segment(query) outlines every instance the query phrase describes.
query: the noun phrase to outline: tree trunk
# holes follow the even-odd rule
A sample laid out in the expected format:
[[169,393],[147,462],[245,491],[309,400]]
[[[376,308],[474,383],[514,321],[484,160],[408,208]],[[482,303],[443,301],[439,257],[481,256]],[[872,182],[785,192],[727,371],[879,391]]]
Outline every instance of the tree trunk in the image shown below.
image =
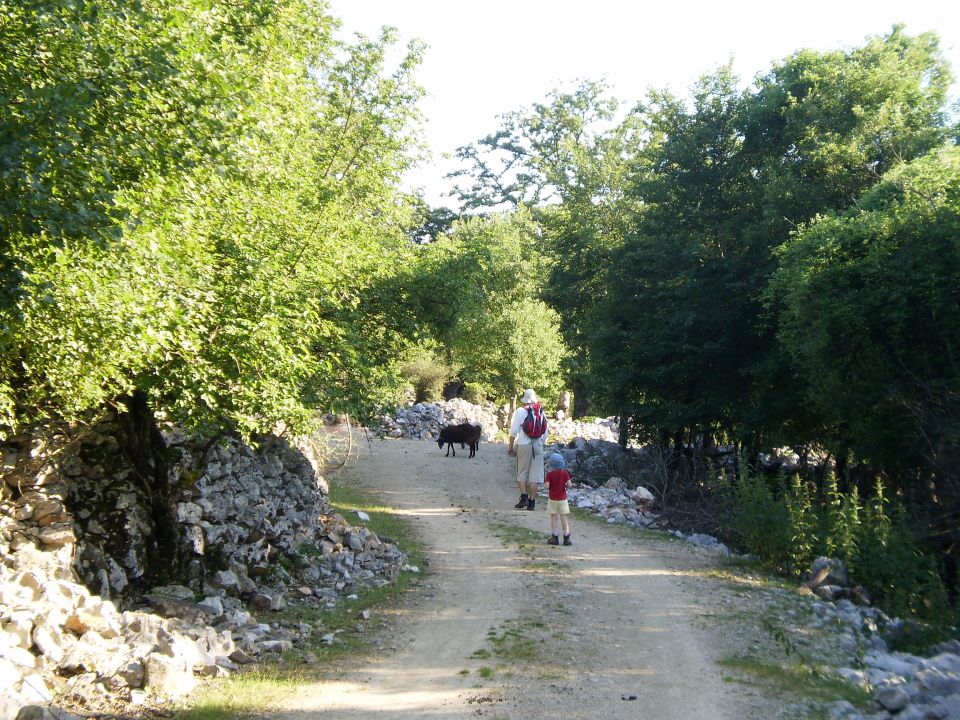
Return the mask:
[[844,442],[838,451],[836,461],[836,473],[838,488],[841,493],[846,494],[849,490],[849,449]]
[[626,451],[629,438],[628,429],[629,431],[629,424],[626,416],[622,411],[618,419],[618,443],[621,449],[622,450]]
[[158,584],[166,583],[176,578],[179,567],[179,531],[168,474],[169,470],[166,454],[166,445],[147,402],[146,394],[139,390],[122,400],[128,411],[118,413],[120,440],[149,499],[153,530],[147,549],[147,567],[151,575],[144,579],[148,582]]
[[572,416],[575,421],[586,416],[589,408],[588,395],[585,385],[581,378],[573,378],[572,382],[573,390],[573,403]]

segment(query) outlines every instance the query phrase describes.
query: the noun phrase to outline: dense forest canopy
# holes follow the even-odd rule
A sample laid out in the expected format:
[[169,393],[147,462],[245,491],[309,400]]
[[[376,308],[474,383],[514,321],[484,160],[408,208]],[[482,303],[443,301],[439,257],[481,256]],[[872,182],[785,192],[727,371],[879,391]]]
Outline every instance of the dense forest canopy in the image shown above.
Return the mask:
[[[774,517],[784,517],[782,562],[796,571],[797,543],[829,552],[831,528],[831,517],[857,518],[858,494],[881,500],[861,517],[877,519],[848,557],[872,568],[881,595],[901,578],[938,577],[958,588],[957,518],[960,513],[960,259],[957,128],[949,114],[952,74],[932,33],[910,36],[899,27],[854,49],[830,52],[797,51],[746,87],[724,66],[700,78],[687,98],[655,90],[614,123],[617,106],[601,84],[589,83],[507,116],[499,130],[460,151],[459,196],[467,209],[527,208],[540,225],[547,264],[541,295],[557,310],[568,351],[564,366],[577,411],[619,416],[623,442],[646,441],[661,449],[673,496],[703,497],[705,465],[688,460],[718,443],[732,446],[748,464],[762,452],[784,445],[834,460],[846,515],[832,501],[823,475],[811,495],[774,480],[763,537],[774,536]],[[903,504],[900,563],[881,560],[889,550],[885,503]],[[824,510],[822,521],[789,525],[805,502]],[[905,598],[902,607],[943,607],[922,592]],[[909,560],[931,550],[940,561]]]
[[503,117],[502,127],[459,151],[458,194],[464,214],[430,207],[402,190],[402,173],[420,158],[416,43],[391,64],[394,33],[337,40],[337,20],[312,0],[239,0],[228,4],[191,0],[0,0],[0,436],[8,437],[41,422],[77,422],[112,406],[151,423],[157,414],[205,432],[307,431],[326,413],[347,413],[365,420],[396,400],[411,358],[428,357],[489,399],[504,402],[529,385],[553,399],[565,386],[574,390],[575,414],[617,414],[625,443],[642,439],[676,451],[727,442],[748,457],[776,445],[823,448],[835,460],[846,490],[877,474],[929,512],[931,533],[953,548],[960,502],[960,273],[958,130],[948,113],[952,75],[934,34],[907,35],[900,26],[855,48],[829,52],[797,51],[744,87],[726,66],[705,74],[684,98],[657,89],[626,111],[601,82],[586,82]]

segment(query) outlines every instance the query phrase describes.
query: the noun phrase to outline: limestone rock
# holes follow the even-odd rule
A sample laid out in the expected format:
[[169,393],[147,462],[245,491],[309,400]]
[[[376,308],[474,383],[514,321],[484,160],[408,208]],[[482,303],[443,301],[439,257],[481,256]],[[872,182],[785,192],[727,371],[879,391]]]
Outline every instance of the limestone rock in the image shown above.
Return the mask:
[[882,688],[875,693],[874,698],[879,704],[889,711],[895,713],[906,707],[910,699],[908,693],[902,687],[896,686]]
[[196,687],[197,682],[192,670],[182,658],[171,657],[160,653],[152,653],[146,660],[145,688],[174,699],[180,697],[192,691]]
[[76,537],[72,524],[60,522],[48,525],[42,528],[38,534],[38,538],[43,545],[57,547],[77,542]]
[[[78,702],[103,702],[105,693],[142,700],[144,686],[165,695],[180,695],[195,685],[194,673],[218,677],[265,652],[287,650],[310,634],[311,628],[292,630],[257,623],[242,602],[255,597],[269,611],[284,607],[287,588],[304,586],[308,592],[290,601],[312,604],[339,599],[362,582],[376,587],[387,582],[408,564],[401,549],[329,511],[326,481],[317,472],[320,462],[310,443],[261,437],[256,450],[230,437],[199,453],[189,437],[172,427],[163,431],[171,452],[171,480],[177,480],[177,515],[183,540],[177,550],[186,571],[181,584],[152,588],[145,598],[170,621],[153,613],[116,610],[144,600],[133,589],[149,576],[147,544],[152,520],[147,499],[113,436],[117,429],[91,432],[36,476],[4,483],[0,500],[0,718],[13,718],[23,706],[47,706],[59,672],[70,677],[71,693]],[[12,470],[24,466],[15,459],[21,455],[0,441],[0,453]],[[34,443],[31,452],[36,458],[57,450],[57,443]],[[322,553],[303,563],[303,547],[315,547]],[[337,538],[336,544],[326,539],[328,531]]]

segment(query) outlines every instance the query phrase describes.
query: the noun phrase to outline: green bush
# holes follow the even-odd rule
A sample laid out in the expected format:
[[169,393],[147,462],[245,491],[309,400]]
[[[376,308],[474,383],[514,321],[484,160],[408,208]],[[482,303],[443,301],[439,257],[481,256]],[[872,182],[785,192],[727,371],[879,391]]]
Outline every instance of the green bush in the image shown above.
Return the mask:
[[787,565],[792,573],[799,574],[808,569],[816,555],[819,543],[817,533],[818,519],[809,485],[795,474],[785,492],[782,501],[785,507],[788,519]]
[[923,552],[919,540],[911,529],[916,523],[909,518],[902,507],[890,503],[885,496],[882,482],[878,477],[874,496],[862,509],[863,520],[859,526],[858,549],[852,567],[852,573],[857,583],[862,584],[885,609],[895,615],[944,623],[949,613],[949,603],[936,560]]
[[485,403],[492,398],[495,394],[491,388],[487,385],[482,383],[471,382],[465,384],[462,395],[463,399],[470,403],[478,405]]
[[776,499],[769,484],[766,479],[742,466],[738,479],[733,487],[734,499],[733,530],[742,548],[765,563],[782,568],[789,553],[789,520],[785,506]]
[[444,385],[454,374],[453,370],[445,364],[437,360],[432,351],[421,351],[417,356],[407,362],[400,365],[399,370],[401,374],[414,388],[415,402],[437,401],[441,399]]
[[741,548],[776,569],[795,576],[805,571],[816,556],[822,554],[843,559],[847,564],[852,582],[865,587],[877,604],[893,615],[946,625],[951,615],[949,598],[936,560],[924,552],[912,528],[918,524],[899,505],[892,505],[886,497],[882,481],[878,479],[872,498],[863,503],[856,489],[846,494],[839,492],[835,477],[828,476],[822,505],[816,502],[809,484],[794,476],[790,483],[772,482],[758,473],[745,469],[732,489],[733,499],[732,526]]
[[861,527],[861,509],[859,493],[856,487],[845,495],[839,491],[836,476],[832,472],[827,475],[825,486],[825,507],[820,517],[820,526],[819,537],[823,538],[821,552],[827,556],[840,558],[846,562],[849,568],[855,563],[859,546]]

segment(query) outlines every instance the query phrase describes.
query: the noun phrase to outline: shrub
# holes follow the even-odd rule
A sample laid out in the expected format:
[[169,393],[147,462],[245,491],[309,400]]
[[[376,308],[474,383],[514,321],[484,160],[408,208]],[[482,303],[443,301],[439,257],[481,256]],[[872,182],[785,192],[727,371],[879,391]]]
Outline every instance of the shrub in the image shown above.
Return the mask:
[[462,394],[462,398],[466,401],[476,405],[479,405],[484,403],[494,396],[493,390],[485,384],[475,382],[465,383]]
[[853,573],[858,583],[862,584],[887,611],[900,616],[936,621],[946,619],[949,603],[936,560],[923,552],[919,540],[911,529],[914,524],[900,505],[892,505],[885,496],[882,482],[878,477],[874,496],[862,509],[863,522],[859,525],[858,548],[853,566]]
[[882,481],[878,478],[873,496],[864,503],[855,489],[846,495],[839,492],[835,477],[828,476],[823,506],[817,507],[809,485],[796,476],[788,483],[773,483],[756,472],[743,468],[733,490],[732,524],[740,547],[770,566],[793,575],[803,572],[818,553],[842,558],[847,564],[852,581],[866,588],[878,605],[893,615],[927,621],[939,626],[948,625],[951,617],[950,602],[936,558],[924,553],[919,539],[912,529],[918,523],[907,515],[903,508],[888,501]]
[[785,506],[776,499],[768,482],[761,476],[751,471],[742,462],[739,476],[733,488],[734,500],[733,529],[741,547],[765,563],[782,568],[788,555],[788,532],[789,522]]
[[808,568],[815,556],[815,551],[818,544],[817,532],[818,520],[809,485],[798,476],[794,475],[784,494],[783,500],[788,520],[787,564],[792,573],[799,574]]
[[412,359],[400,365],[399,370],[402,376],[413,386],[415,402],[437,401],[441,399],[444,383],[454,375],[452,368],[437,360],[432,351],[422,350]]
[[845,561],[850,568],[855,562],[859,545],[859,537],[861,530],[861,510],[859,493],[856,487],[845,495],[839,492],[836,475],[832,472],[826,477],[825,488],[825,508],[821,516],[821,526],[819,536],[823,538],[822,553],[831,557],[837,557]]

